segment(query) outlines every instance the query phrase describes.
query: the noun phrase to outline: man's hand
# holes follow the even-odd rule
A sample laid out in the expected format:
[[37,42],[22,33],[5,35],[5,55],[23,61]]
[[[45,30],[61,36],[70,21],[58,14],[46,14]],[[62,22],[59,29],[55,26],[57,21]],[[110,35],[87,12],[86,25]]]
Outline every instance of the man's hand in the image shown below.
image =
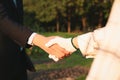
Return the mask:
[[46,44],[47,47],[54,46],[52,45],[58,44],[58,45],[71,53],[77,50],[73,47],[73,46],[71,42],[71,39],[73,38],[67,38],[57,37],[53,39],[52,39],[47,43]]
[[[70,52],[71,53],[77,50],[74,48],[72,42],[71,44],[71,39],[73,38],[67,38],[57,37],[55,38],[50,40],[46,45],[48,47],[50,47],[57,44],[61,47]],[[58,58],[54,55],[49,55],[49,59],[50,58],[57,62],[59,59],[60,58]]]
[[37,34],[36,33],[35,37],[34,37],[32,42],[33,44],[34,45],[39,47],[48,53],[48,54],[53,55],[54,55],[56,58],[61,59],[66,56],[70,54],[70,52],[65,50],[66,49],[62,48],[57,44],[49,46],[50,47],[45,46],[45,44],[51,39],[55,37],[47,37]]

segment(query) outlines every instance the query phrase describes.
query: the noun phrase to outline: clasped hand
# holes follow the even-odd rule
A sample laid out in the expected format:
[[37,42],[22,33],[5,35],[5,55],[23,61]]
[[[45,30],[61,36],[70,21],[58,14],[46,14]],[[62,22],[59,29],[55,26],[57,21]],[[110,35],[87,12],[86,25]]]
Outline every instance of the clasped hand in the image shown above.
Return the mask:
[[49,45],[49,47],[44,45],[50,40],[56,37],[46,37],[42,35],[38,34],[36,34],[33,39],[32,42],[33,45],[36,46],[37,46],[42,49],[47,53],[50,55],[53,55],[59,59],[61,59],[66,56],[70,54],[70,52],[61,47],[57,44],[52,45],[52,43],[50,47]]
[[[67,38],[57,37],[53,39],[52,39],[47,43],[46,44],[47,47],[49,47],[53,46],[57,44],[58,45],[62,48],[63,48],[67,51],[70,52],[69,55],[75,51],[77,50],[73,47],[73,46],[71,42],[71,39],[73,38]],[[55,56],[57,55],[51,55],[50,53],[49,58],[50,58],[54,60],[54,61],[58,61],[59,59],[59,58]],[[68,55],[67,54],[67,56],[68,56]]]
[[71,42],[71,38],[66,38],[58,37],[52,36],[54,37],[46,37],[42,35],[38,34],[36,34],[32,42],[33,44],[34,45],[39,47],[49,54],[49,58],[51,58],[55,60],[53,61],[58,61],[58,60],[63,58],[69,55],[73,52],[77,50],[72,46]]

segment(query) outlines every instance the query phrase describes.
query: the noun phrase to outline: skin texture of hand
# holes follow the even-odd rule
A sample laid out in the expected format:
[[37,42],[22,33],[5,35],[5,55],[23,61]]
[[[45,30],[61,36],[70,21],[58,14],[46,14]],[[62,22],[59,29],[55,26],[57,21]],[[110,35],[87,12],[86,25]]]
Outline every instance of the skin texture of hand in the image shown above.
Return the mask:
[[[73,47],[73,43],[72,45],[71,40],[73,38],[67,38],[57,37],[51,40],[47,43],[46,44],[47,47],[53,46],[53,45],[57,44],[61,47],[65,49],[71,53],[75,52],[77,50]],[[72,41],[75,43],[76,41],[76,39]]]
[[51,55],[55,55],[57,58],[61,59],[66,56],[70,54],[71,53],[65,50],[65,49],[60,47],[60,46],[56,44],[49,47],[46,47],[45,44],[50,40],[54,38],[55,37],[47,37],[37,34],[36,34],[32,42],[33,42],[34,45],[39,47],[49,54]]

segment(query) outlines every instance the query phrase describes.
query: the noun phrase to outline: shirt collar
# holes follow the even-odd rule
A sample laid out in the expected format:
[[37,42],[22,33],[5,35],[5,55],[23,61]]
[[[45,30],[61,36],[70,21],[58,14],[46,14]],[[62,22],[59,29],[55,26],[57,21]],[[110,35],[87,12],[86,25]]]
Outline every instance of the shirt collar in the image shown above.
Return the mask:
[[16,6],[17,6],[16,1],[17,0],[13,0],[13,1],[15,5]]

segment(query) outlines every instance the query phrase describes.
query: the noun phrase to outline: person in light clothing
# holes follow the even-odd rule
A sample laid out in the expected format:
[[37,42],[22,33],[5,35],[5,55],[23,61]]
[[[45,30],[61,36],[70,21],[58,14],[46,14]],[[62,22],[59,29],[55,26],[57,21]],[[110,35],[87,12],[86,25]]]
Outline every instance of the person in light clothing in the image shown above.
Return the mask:
[[78,48],[81,51],[82,55],[86,57],[87,58],[94,58],[94,59],[89,72],[87,78],[86,76],[86,80],[120,80],[120,47],[120,36],[119,38],[120,32],[120,0],[114,0],[114,1],[109,18],[107,23],[105,27],[97,29],[92,32],[89,32],[85,34],[79,35],[76,37],[72,38],[68,38],[56,37],[56,38],[49,41],[46,45],[48,47],[52,45],[57,44],[64,48],[68,51],[72,53],[76,51]]

